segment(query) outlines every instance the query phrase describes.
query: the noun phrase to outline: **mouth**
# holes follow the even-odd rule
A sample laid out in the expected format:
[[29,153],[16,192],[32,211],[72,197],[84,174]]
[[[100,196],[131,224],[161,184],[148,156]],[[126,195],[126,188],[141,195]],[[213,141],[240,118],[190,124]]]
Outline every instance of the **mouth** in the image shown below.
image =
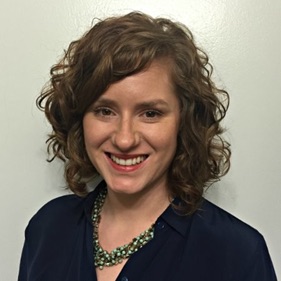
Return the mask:
[[116,164],[120,166],[127,166],[125,167],[131,166],[135,166],[142,163],[143,162],[148,158],[148,155],[135,155],[117,156],[110,153],[106,153],[107,157],[108,157]]

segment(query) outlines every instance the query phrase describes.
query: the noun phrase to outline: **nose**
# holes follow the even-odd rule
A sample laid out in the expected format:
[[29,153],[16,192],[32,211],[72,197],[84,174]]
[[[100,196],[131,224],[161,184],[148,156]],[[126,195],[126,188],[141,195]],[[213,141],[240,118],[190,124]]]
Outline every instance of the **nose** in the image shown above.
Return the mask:
[[125,118],[121,118],[119,122],[117,127],[112,136],[112,142],[115,147],[119,150],[125,152],[129,151],[136,147],[139,143],[140,139],[139,133],[137,132],[136,127],[134,124],[134,122],[131,118],[127,117]]

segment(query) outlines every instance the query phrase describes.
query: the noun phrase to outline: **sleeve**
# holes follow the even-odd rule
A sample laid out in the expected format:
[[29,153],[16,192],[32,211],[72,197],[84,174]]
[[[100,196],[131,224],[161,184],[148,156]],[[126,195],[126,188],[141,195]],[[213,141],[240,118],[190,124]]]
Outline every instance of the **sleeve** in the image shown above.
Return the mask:
[[263,237],[261,235],[261,240],[260,238],[259,243],[258,242],[257,247],[252,263],[249,267],[246,273],[246,277],[242,280],[249,281],[277,281],[277,279],[271,259],[268,250],[266,243]]
[[[20,261],[19,272],[18,277],[18,281],[28,281],[28,251],[27,240],[25,237],[25,241],[24,244]],[[25,234],[27,231],[26,229]]]

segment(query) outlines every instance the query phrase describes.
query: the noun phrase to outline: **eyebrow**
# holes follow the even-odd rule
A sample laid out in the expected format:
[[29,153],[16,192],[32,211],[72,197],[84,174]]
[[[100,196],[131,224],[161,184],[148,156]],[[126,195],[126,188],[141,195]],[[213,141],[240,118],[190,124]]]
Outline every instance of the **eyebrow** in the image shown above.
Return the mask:
[[96,105],[97,105],[101,104],[105,106],[112,106],[116,105],[116,102],[113,100],[102,97],[101,97],[93,103]]
[[[144,108],[158,106],[168,106],[169,104],[165,101],[161,99],[153,99],[155,100],[145,101],[140,103],[136,105],[136,108]],[[107,106],[117,106],[117,102],[113,100],[102,97],[96,101],[95,104],[99,105],[100,104]]]
[[165,101],[161,99],[155,99],[157,100],[146,101],[142,102],[137,105],[138,108],[145,108],[159,106],[168,106],[168,103]]

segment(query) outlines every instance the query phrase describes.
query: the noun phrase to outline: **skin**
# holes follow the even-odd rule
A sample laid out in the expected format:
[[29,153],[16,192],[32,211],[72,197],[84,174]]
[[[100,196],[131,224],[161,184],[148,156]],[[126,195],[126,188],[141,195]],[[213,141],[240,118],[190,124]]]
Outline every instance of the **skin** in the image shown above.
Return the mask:
[[[177,138],[179,123],[179,103],[171,83],[167,63],[155,62],[145,71],[126,78],[110,86],[108,90],[93,104],[85,115],[83,121],[84,138],[87,152],[93,164],[106,181],[109,189],[116,193],[131,194],[141,193],[148,189],[153,189],[160,185],[163,192],[167,187],[167,174],[168,168],[174,156],[177,144]],[[140,164],[126,166],[116,164],[109,156],[114,156],[120,159],[146,158]]]
[[[87,152],[92,163],[107,183],[108,194],[101,213],[101,221],[99,227],[100,243],[104,249],[110,251],[115,248],[130,242],[132,238],[138,235],[152,224],[170,203],[167,179],[168,175],[168,169],[176,151],[180,116],[179,102],[172,85],[169,69],[169,60],[155,61],[144,71],[128,77],[110,86],[106,92],[89,108],[83,119],[84,140]],[[125,263],[97,271],[99,280],[115,280]]]

